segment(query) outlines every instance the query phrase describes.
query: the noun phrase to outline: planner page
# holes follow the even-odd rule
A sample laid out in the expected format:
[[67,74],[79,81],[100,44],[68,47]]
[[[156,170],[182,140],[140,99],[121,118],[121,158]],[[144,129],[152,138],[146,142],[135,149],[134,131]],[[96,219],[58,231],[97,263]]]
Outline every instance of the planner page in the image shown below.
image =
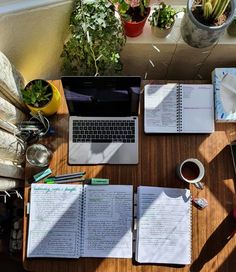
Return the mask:
[[126,258],[132,258],[132,226],[133,186],[127,185],[101,185],[97,186],[91,185],[87,185],[85,188],[84,211],[84,219],[82,237],[83,235],[83,249],[82,256],[87,257],[103,257]]
[[81,208],[82,192],[83,188],[82,185],[50,184],[32,184],[31,187],[30,210],[28,240],[27,253],[27,257],[49,257],[72,258],[78,258],[80,255],[80,250]]
[[177,131],[177,84],[167,84],[163,85],[145,85],[144,94],[144,129],[145,133],[176,133]]
[[181,84],[182,92],[182,132],[191,133],[209,133],[214,131],[214,105],[213,84]]
[[182,189],[155,187],[142,186],[138,188],[138,198],[137,229],[136,252],[135,259],[141,263],[157,263],[180,264],[189,264],[191,261],[191,204],[190,191],[186,189]]

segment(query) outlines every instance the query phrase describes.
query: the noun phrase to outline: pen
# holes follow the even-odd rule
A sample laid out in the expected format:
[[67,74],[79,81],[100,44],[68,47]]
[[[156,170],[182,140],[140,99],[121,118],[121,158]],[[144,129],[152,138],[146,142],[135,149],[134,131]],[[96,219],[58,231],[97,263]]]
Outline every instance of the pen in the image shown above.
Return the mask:
[[44,181],[44,182],[48,184],[54,184],[65,183],[80,182],[84,181],[85,179],[83,178],[73,179],[57,180],[51,179],[49,178]]
[[80,178],[84,175],[80,174],[76,174],[74,175],[64,176],[60,177],[50,176],[44,181],[47,181],[47,179],[50,179],[50,181],[61,181],[69,179],[73,179]]
[[94,178],[86,179],[82,178],[74,179],[68,179],[58,180],[47,178],[44,182],[48,184],[54,184],[65,183],[80,182],[84,182],[85,184],[98,185],[108,185],[109,183],[109,179],[103,178]]
[[71,178],[78,177],[82,176],[86,174],[86,172],[76,172],[78,173],[73,173],[60,175],[54,176],[50,176],[50,178],[55,179]]
[[48,177],[45,181],[47,181],[47,179],[49,179],[55,181],[61,181],[69,179],[73,179],[80,178],[84,175],[74,175],[72,176],[58,177],[51,177],[53,176]]

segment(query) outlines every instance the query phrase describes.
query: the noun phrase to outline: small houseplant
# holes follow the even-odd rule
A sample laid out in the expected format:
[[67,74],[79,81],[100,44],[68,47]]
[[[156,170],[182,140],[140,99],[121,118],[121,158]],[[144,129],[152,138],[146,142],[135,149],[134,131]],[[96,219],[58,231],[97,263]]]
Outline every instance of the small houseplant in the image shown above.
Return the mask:
[[147,19],[150,13],[150,9],[149,4],[150,4],[150,0],[110,0],[115,4],[117,4],[118,10],[119,13],[122,19],[126,35],[130,37],[135,37],[140,35],[143,31],[144,26]]
[[63,49],[62,56],[64,74],[75,75],[102,75],[118,73],[122,68],[122,64],[120,58],[120,53],[126,41],[121,21],[116,17],[114,5],[108,0],[74,0],[74,6],[70,20],[70,26],[71,34]]
[[181,33],[184,40],[187,43],[191,46],[199,48],[207,47],[215,43],[220,37],[228,26],[232,21],[234,17],[235,4],[234,0],[188,0],[186,11],[183,19],[181,25]]
[[165,4],[164,2],[160,2],[159,6],[157,9],[155,6],[154,10],[149,18],[149,22],[152,28],[152,32],[155,36],[160,37],[164,37],[168,35],[170,33],[175,22],[175,17],[178,12],[170,5]]
[[31,81],[21,90],[22,94],[23,100],[27,106],[32,112],[36,112],[40,111],[43,114],[47,116],[56,113],[60,104],[61,98],[61,96],[57,88],[52,84],[45,80],[41,79],[36,79]]

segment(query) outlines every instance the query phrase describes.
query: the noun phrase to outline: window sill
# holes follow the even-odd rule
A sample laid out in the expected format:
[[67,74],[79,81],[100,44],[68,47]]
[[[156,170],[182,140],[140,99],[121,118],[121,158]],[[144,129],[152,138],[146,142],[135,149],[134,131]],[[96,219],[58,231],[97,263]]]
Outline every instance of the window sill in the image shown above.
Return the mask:
[[36,8],[40,7],[47,6],[54,4],[62,4],[66,2],[72,2],[72,0],[36,0],[38,1],[32,0],[2,0],[0,4],[0,14],[6,14],[23,11],[24,10]]

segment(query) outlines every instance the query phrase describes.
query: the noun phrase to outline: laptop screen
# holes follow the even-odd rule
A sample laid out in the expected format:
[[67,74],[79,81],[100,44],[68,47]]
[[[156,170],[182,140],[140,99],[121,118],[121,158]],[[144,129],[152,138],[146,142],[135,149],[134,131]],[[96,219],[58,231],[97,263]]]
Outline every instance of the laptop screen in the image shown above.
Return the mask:
[[108,117],[131,116],[138,116],[139,99],[141,81],[141,77],[131,76],[101,76],[97,77],[89,76],[63,76],[61,79],[69,112],[71,116],[103,116]]

